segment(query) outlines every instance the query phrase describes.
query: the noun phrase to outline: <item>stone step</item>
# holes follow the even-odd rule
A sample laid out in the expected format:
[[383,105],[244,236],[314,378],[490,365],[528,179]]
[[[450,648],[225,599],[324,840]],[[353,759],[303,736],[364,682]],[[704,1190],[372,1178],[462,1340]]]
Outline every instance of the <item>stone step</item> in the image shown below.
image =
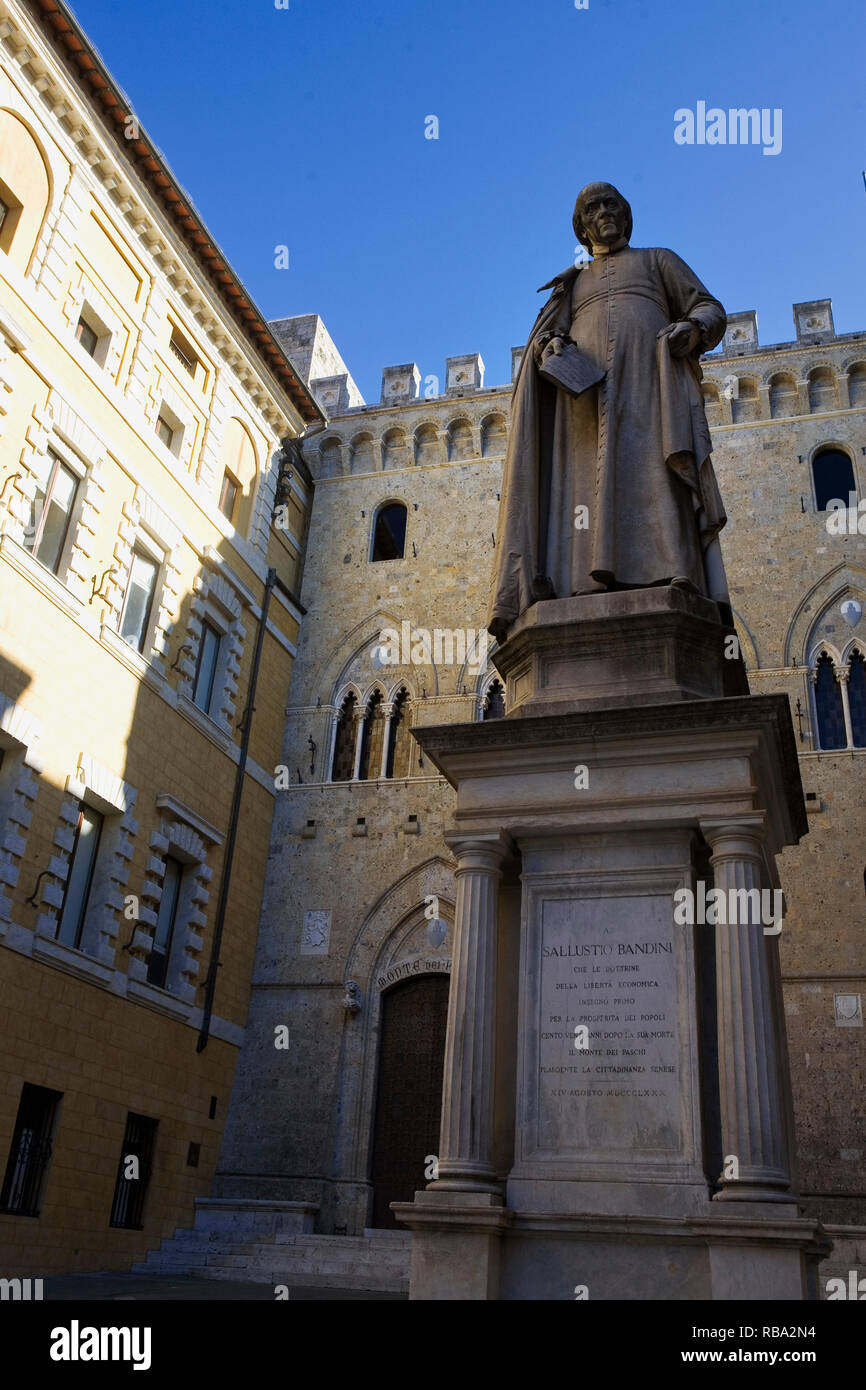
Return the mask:
[[408,1272],[403,1276],[368,1273],[354,1274],[344,1272],[332,1273],[318,1273],[288,1269],[255,1270],[251,1271],[229,1266],[205,1266],[190,1272],[194,1278],[205,1280],[234,1279],[275,1286],[282,1283],[288,1286],[332,1288],[387,1292],[408,1292]]
[[304,1251],[283,1256],[271,1251],[252,1247],[244,1250],[236,1249],[230,1252],[214,1253],[196,1261],[195,1267],[217,1267],[228,1266],[269,1269],[277,1267],[285,1269],[303,1268],[307,1273],[316,1270],[327,1273],[336,1273],[342,1270],[362,1272],[381,1270],[386,1273],[400,1273],[408,1269],[408,1258],[383,1260],[381,1256],[362,1253],[349,1260],[336,1258],[327,1252]]
[[407,1292],[411,1241],[409,1233],[371,1230],[362,1236],[334,1236],[306,1233],[177,1228],[174,1237],[163,1239],[159,1250],[153,1250],[133,1270],[138,1273],[184,1274],[203,1279],[239,1279],[259,1283],[396,1292]]
[[186,1249],[195,1250],[220,1246],[231,1247],[253,1243],[260,1246],[283,1248],[305,1245],[356,1252],[361,1249],[381,1250],[385,1254],[397,1251],[410,1251],[412,1237],[395,1232],[396,1240],[387,1233],[351,1237],[301,1233],[273,1233],[230,1231],[196,1231],[192,1229],[178,1229],[172,1237],[163,1238],[160,1250]]
[[409,1258],[409,1250],[373,1250],[367,1245],[357,1245],[351,1250],[335,1245],[310,1245],[305,1242],[294,1245],[281,1245],[277,1248],[261,1244],[257,1241],[246,1241],[242,1244],[227,1245],[221,1250],[195,1251],[195,1254],[207,1254],[244,1255],[281,1263],[295,1259],[328,1259],[338,1265],[352,1264],[360,1259],[369,1259],[373,1261],[406,1263]]

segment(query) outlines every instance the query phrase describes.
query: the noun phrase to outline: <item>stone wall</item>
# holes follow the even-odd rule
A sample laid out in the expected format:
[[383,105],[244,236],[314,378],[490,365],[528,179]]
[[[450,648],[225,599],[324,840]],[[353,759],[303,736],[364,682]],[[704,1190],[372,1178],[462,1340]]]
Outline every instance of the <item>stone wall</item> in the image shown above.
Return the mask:
[[[490,677],[449,664],[376,666],[373,653],[383,629],[483,629],[493,558],[510,386],[479,389],[420,399],[418,371],[411,365],[383,370],[383,402],[342,412],[305,450],[316,484],[303,593],[307,613],[293,674],[283,756],[292,784],[278,796],[249,1028],[220,1167],[219,1191],[312,1198],[322,1203],[321,1229],[362,1229],[367,1213],[375,1038],[385,957],[422,972],[431,953],[423,938],[425,896],[441,892],[441,913],[448,924],[455,890],[442,835],[453,803],[451,789],[422,766],[415,747],[408,779],[329,783],[334,722],[349,691],[362,709],[377,688],[387,703],[401,687],[409,690],[416,725],[480,718]],[[723,347],[703,361],[718,478],[730,519],[722,541],[737,623],[753,692],[786,691],[798,727],[811,834],[780,863],[788,913],[781,939],[803,1193],[808,1209],[839,1223],[866,1222],[862,1021],[851,998],[863,994],[866,837],[862,773],[866,751],[816,752],[808,661],[817,628],[851,634],[837,611],[846,595],[859,595],[865,609],[862,538],[830,536],[814,502],[810,461],[821,445],[843,445],[860,471],[866,449],[866,333],[835,337],[828,302],[795,307],[796,340],[770,348],[759,345],[755,313],[732,315]],[[394,499],[408,508],[404,559],[370,560],[376,509]],[[328,943],[305,955],[304,920],[307,911],[330,913]],[[272,1027],[283,1019],[291,1026],[291,1050],[275,1052]],[[360,987],[360,1012],[343,1008],[347,979]],[[400,943],[416,932],[415,951]]]

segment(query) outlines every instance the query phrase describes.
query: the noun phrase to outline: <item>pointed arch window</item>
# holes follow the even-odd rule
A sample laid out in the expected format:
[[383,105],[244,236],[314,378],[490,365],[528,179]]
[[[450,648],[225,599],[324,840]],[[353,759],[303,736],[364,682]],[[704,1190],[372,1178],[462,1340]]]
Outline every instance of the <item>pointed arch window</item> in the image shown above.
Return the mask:
[[359,780],[375,779],[381,776],[385,730],[385,720],[384,701],[381,691],[376,691],[369,701],[364,721],[359,763],[357,776]]
[[848,696],[853,747],[858,748],[866,748],[866,661],[861,651],[855,650],[851,653],[849,665]]
[[815,699],[819,746],[821,750],[845,749],[847,742],[842,696],[831,657],[824,652],[818,660],[814,679]]
[[392,502],[384,505],[377,511],[374,521],[371,554],[371,561],[383,561],[403,558],[404,552],[407,521],[407,507],[401,503]]
[[355,752],[357,698],[351,691],[344,699],[337,719],[331,775],[331,781],[349,781],[354,778]]
[[482,720],[488,720],[502,718],[505,714],[505,706],[504,689],[501,681],[494,679],[489,686],[482,710]]
[[411,711],[411,701],[407,690],[403,687],[395,698],[388,728],[388,748],[384,774],[388,778],[404,778],[409,776],[409,770],[411,747],[410,721]]

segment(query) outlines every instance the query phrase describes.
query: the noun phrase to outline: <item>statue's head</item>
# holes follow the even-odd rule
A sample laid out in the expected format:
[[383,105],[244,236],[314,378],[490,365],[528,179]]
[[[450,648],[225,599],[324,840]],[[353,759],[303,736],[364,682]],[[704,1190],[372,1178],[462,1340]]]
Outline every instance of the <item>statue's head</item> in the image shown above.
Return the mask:
[[591,253],[594,246],[609,246],[624,237],[627,243],[631,237],[633,221],[630,205],[613,185],[603,182],[594,182],[586,185],[580,192],[574,208],[573,225],[577,239]]

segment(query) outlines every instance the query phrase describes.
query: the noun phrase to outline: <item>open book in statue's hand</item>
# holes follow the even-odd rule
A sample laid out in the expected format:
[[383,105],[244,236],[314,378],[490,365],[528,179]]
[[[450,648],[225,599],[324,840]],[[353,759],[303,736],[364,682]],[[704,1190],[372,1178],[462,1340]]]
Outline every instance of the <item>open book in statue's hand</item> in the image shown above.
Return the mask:
[[559,353],[547,353],[539,367],[539,374],[576,397],[605,377],[605,370],[599,368],[572,343],[565,342]]

